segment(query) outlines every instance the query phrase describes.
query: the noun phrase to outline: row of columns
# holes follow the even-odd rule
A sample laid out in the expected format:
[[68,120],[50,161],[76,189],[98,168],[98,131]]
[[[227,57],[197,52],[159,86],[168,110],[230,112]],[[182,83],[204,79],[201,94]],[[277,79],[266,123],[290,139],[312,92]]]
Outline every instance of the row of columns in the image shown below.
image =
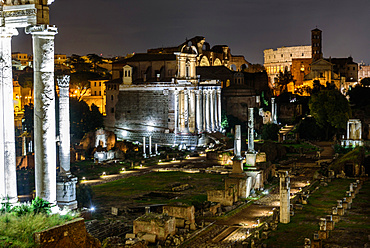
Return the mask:
[[174,113],[175,117],[174,124],[174,133],[192,133],[213,132],[221,130],[221,89],[201,89],[193,90],[185,89],[183,90],[175,90],[174,95]]
[[[33,45],[34,93],[34,123],[35,157],[35,176],[36,196],[52,203],[57,203],[56,148],[56,141],[54,69],[54,37],[57,33],[57,29],[55,26],[43,25],[33,25],[26,28],[26,33],[32,35]],[[17,191],[15,142],[13,100],[13,86],[11,52],[11,36],[19,34],[15,28],[1,27],[0,32],[0,142],[0,201],[6,198],[12,203],[18,202]],[[70,177],[69,144],[69,97],[67,85],[69,86],[69,80],[65,79],[59,84],[61,96],[60,101],[60,116],[61,120],[60,124],[61,162],[61,175],[65,177]],[[75,188],[72,197],[75,206]],[[76,180],[72,180],[74,185]]]
[[[149,157],[153,155],[152,152],[152,136],[150,136],[148,137],[149,145]],[[145,158],[147,157],[146,150],[146,137],[143,137],[143,157]],[[154,150],[154,155],[157,155],[158,153],[158,147],[157,142],[154,146],[155,152]]]

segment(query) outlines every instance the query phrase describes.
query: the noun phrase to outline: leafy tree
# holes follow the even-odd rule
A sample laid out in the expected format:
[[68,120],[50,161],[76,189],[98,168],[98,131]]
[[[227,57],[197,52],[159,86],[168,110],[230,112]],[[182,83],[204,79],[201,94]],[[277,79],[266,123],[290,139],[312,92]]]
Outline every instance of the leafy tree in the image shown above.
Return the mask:
[[88,89],[90,89],[90,84],[89,80],[92,80],[100,78],[100,75],[96,73],[88,71],[77,71],[73,73],[72,72],[70,79],[70,92],[72,95],[76,95],[77,100],[81,100],[83,96],[87,93]]
[[360,82],[362,86],[366,86],[369,87],[370,85],[370,77],[365,77],[367,78],[363,78]]
[[337,133],[341,129],[346,129],[346,123],[351,115],[351,110],[348,102],[346,98],[337,90],[322,90],[317,93],[312,95],[309,104],[310,113],[314,117],[316,121],[319,126],[325,128],[326,132],[326,141],[328,138],[330,128],[336,129]]
[[93,65],[93,68],[94,72],[97,72],[98,64],[101,63],[102,63],[103,59],[102,57],[95,54],[88,54],[87,57],[89,58]]
[[293,77],[290,71],[286,71],[288,70],[286,68],[284,72],[282,72],[280,71],[278,76],[275,82],[276,82],[278,90],[279,90],[280,94],[286,92],[287,90],[287,86],[290,82],[294,82]]
[[[318,125],[316,122],[315,118],[309,117],[305,117],[300,123],[298,127],[298,129],[299,137],[303,139],[310,140],[321,140],[325,137],[326,133],[326,130]],[[330,133],[331,136],[335,133]]]
[[103,127],[103,115],[99,112],[98,108],[94,105],[91,106],[91,110],[86,102],[78,100],[70,97],[70,126],[71,134],[76,140],[80,140],[85,134],[89,132],[94,131],[102,127]]
[[370,105],[370,97],[369,99],[370,93],[370,88],[366,87],[362,87],[359,85],[357,85],[357,86],[351,89],[348,93],[350,97],[350,102],[356,106],[356,108],[360,108]]

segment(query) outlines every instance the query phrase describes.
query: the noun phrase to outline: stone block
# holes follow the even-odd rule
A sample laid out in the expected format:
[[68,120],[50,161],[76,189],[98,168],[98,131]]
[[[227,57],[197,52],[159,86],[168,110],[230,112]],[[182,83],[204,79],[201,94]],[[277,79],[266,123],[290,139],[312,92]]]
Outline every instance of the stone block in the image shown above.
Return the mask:
[[126,239],[135,239],[136,238],[136,234],[132,233],[127,233],[125,236]]
[[328,231],[330,231],[334,230],[335,222],[333,221],[327,221],[326,227]]
[[195,223],[191,223],[190,226],[190,230],[194,231],[195,229],[196,231],[196,227]]
[[184,228],[185,224],[185,220],[184,219],[180,219],[176,218],[176,227],[179,228]]
[[311,244],[311,248],[322,248],[322,241],[320,240],[313,240]]
[[322,230],[320,230],[318,231],[319,237],[320,240],[324,240],[328,238],[329,238],[329,231],[325,230],[326,231]]
[[333,215],[333,220],[336,224],[337,223],[340,221],[340,216],[338,215]]
[[195,210],[194,206],[181,206],[183,205],[175,206],[169,206],[169,205],[163,207],[163,213],[167,214],[170,216],[177,218],[184,219],[185,221],[189,221],[190,223],[194,223],[195,221]]
[[140,238],[150,243],[155,243],[156,241],[156,235],[152,234],[146,234],[144,235]]
[[342,206],[341,208],[338,208],[338,214],[339,216],[343,216],[345,212],[345,210]]
[[168,235],[172,235],[175,234],[176,228],[176,222],[174,217],[172,217],[165,215],[150,213],[142,216],[133,221],[133,233],[137,234],[141,232],[146,233],[153,234],[157,235],[157,239],[160,240],[165,240]]

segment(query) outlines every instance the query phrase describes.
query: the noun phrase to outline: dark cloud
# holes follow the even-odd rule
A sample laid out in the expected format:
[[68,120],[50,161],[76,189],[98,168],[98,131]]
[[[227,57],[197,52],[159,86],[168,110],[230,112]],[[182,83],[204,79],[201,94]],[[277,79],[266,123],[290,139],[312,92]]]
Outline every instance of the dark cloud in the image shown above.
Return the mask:
[[[353,56],[356,62],[364,61],[370,64],[370,34],[369,30],[370,16],[368,12],[370,8],[370,0],[357,0],[353,1],[343,0],[228,0],[157,0],[56,0],[51,6],[51,24],[58,25],[59,33],[56,37],[56,52],[70,54],[101,53],[105,56],[123,55],[133,52],[145,52],[148,48],[177,45],[186,39],[198,35],[205,36],[210,45],[227,44],[232,49],[232,53],[244,55],[248,61],[255,63],[263,63],[263,49],[297,45],[310,45],[310,30],[317,27],[323,30],[323,46],[324,56],[339,57]],[[13,50],[31,52],[30,38],[20,31],[20,35],[13,40]]]

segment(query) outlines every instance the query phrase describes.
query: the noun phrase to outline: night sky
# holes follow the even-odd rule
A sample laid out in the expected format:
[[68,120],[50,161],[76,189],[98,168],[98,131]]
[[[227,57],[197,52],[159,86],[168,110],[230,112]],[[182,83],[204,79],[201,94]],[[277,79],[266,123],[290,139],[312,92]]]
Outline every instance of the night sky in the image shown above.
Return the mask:
[[[323,49],[324,57],[345,57],[352,56],[356,62],[370,63],[370,0],[189,0],[70,0],[56,0],[50,7],[50,23],[58,27],[59,33],[56,37],[55,52],[70,55],[74,53],[81,55],[92,53],[101,54],[106,57],[121,56],[134,52],[145,52],[149,48],[175,46],[194,36],[204,36],[210,45],[229,45],[232,55],[244,55],[247,61],[254,63],[263,63],[263,49],[300,45],[310,45],[310,31],[316,27],[323,31]],[[13,51],[32,53],[31,37],[24,34],[24,30],[20,30],[20,35],[13,38]]]

